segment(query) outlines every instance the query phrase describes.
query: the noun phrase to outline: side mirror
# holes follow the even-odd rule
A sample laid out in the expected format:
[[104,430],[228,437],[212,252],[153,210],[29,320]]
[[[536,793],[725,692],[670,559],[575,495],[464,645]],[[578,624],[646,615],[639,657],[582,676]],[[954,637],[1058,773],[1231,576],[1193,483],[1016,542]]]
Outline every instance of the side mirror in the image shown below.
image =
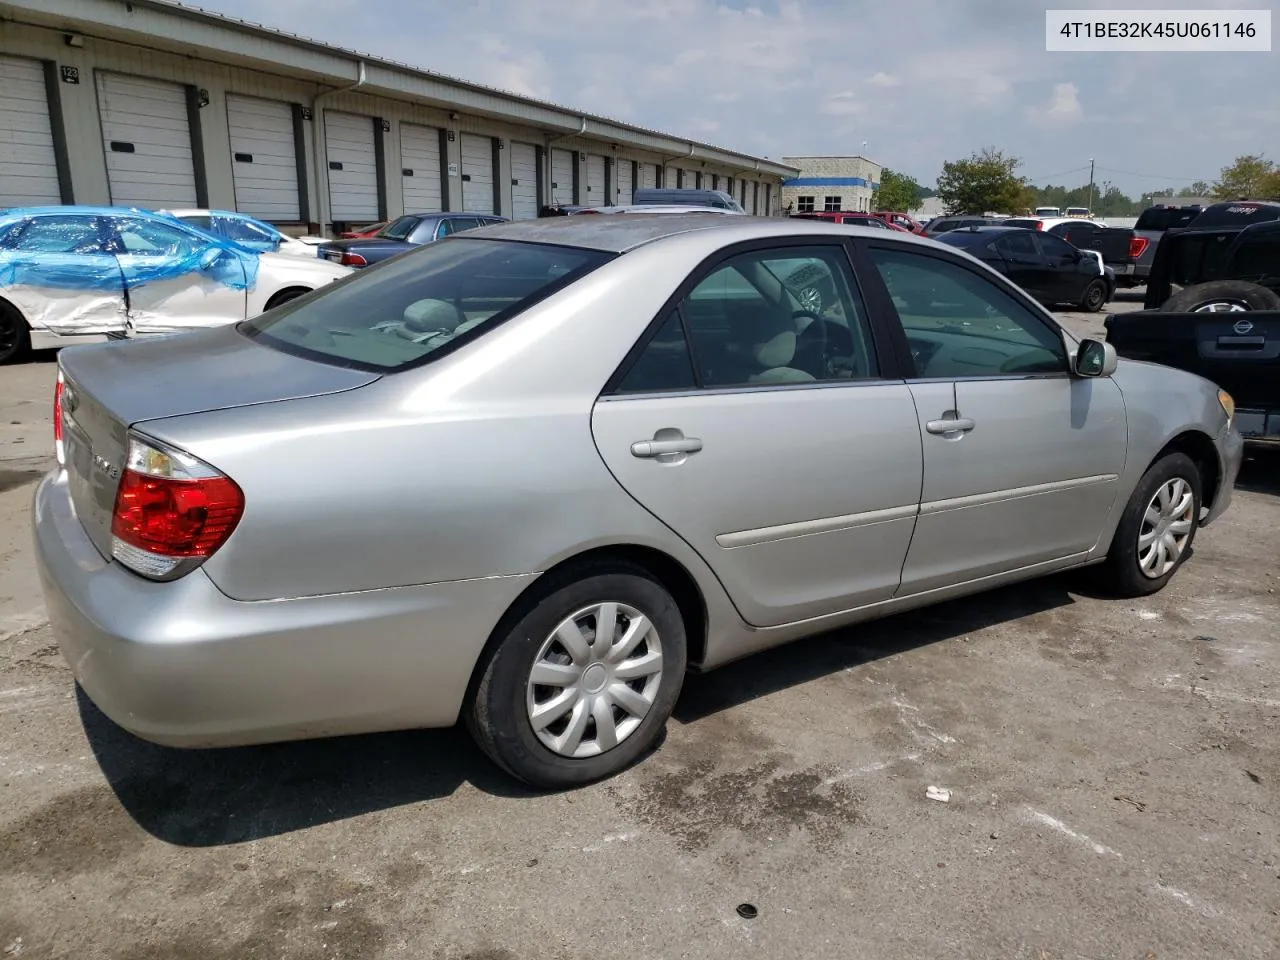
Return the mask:
[[1075,372],[1077,376],[1094,378],[1111,376],[1117,368],[1118,359],[1115,347],[1108,342],[1092,339],[1085,339],[1080,342],[1075,359]]
[[221,259],[222,251],[219,247],[208,247],[200,254],[199,261],[200,269],[208,271]]

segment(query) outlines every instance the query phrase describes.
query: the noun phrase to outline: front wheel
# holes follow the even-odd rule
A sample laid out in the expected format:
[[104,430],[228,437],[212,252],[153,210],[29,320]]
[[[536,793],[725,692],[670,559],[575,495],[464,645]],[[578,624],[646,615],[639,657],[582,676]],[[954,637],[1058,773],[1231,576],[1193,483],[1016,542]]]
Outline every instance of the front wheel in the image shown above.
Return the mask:
[[1201,504],[1201,477],[1196,464],[1185,454],[1174,452],[1163,457],[1150,467],[1134,491],[1121,517],[1103,572],[1105,585],[1121,597],[1134,598],[1156,593],[1166,585],[1189,554],[1199,523]]
[[556,789],[580,786],[618,773],[648,751],[657,740],[680,692],[687,661],[686,635],[680,611],[668,592],[640,568],[620,564],[560,574],[502,635],[485,660],[467,716],[468,727],[481,749],[507,772],[537,787]]
[[1098,312],[1107,301],[1107,284],[1101,280],[1094,280],[1086,287],[1081,299],[1081,308],[1087,312]]

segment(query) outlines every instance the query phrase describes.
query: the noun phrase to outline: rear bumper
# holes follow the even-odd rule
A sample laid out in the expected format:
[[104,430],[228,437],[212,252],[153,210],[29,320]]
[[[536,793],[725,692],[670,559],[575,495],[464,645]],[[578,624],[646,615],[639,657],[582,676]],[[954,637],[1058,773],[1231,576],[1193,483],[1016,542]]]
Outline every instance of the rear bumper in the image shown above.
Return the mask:
[[1237,408],[1235,416],[1236,428],[1245,440],[1280,442],[1280,409]]
[[87,537],[73,511],[64,473],[54,472],[38,485],[33,511],[36,556],[50,622],[65,659],[88,696],[114,722],[148,741],[182,747],[226,746],[416,727],[449,726],[456,722],[475,663],[493,627],[533,575],[456,582],[276,601],[242,602],[224,596],[200,569],[172,583],[152,583],[101,557]]

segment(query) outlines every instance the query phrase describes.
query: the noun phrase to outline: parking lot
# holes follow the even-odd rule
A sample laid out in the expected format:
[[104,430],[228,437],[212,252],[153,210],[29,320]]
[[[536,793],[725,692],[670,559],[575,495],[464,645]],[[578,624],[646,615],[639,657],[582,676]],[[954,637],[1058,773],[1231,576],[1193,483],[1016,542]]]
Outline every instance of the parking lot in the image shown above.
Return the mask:
[[[1082,576],[1050,578],[801,642],[688,681],[660,750],[618,778],[574,793],[532,794],[495,771],[460,731],[414,732],[236,750],[184,752],[152,746],[123,733],[78,695],[45,621],[29,545],[29,506],[37,477],[50,466],[52,356],[0,371],[0,958],[440,958],[759,957],[1274,958],[1280,950],[1280,661],[1280,455],[1251,451],[1227,515],[1197,536],[1194,556],[1166,590],[1143,603],[1102,599]],[[1077,332],[1099,334],[1103,315],[1059,314]],[[1138,294],[1122,292],[1112,311],[1138,307]],[[928,798],[930,786],[951,791],[947,803]]]

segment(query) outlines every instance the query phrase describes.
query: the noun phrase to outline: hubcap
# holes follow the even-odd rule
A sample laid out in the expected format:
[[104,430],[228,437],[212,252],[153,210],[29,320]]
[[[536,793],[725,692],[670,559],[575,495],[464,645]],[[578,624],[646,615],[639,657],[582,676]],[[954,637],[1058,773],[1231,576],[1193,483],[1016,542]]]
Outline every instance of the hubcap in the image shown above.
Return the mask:
[[1138,537],[1138,557],[1140,570],[1148,578],[1157,579],[1165,575],[1176,565],[1184,550],[1193,528],[1194,495],[1187,481],[1179,477],[1169,481],[1159,488],[1146,508]]
[[650,620],[629,605],[611,602],[586,607],[563,620],[543,643],[531,669],[527,687],[527,710],[531,725],[540,742],[558,755],[574,758],[592,757],[612,749],[632,735],[651,710],[662,680],[662,655],[660,637]]
[[1216,301],[1203,304],[1195,308],[1192,312],[1210,312],[1214,313],[1225,312],[1250,312],[1248,307],[1240,302],[1228,301]]

